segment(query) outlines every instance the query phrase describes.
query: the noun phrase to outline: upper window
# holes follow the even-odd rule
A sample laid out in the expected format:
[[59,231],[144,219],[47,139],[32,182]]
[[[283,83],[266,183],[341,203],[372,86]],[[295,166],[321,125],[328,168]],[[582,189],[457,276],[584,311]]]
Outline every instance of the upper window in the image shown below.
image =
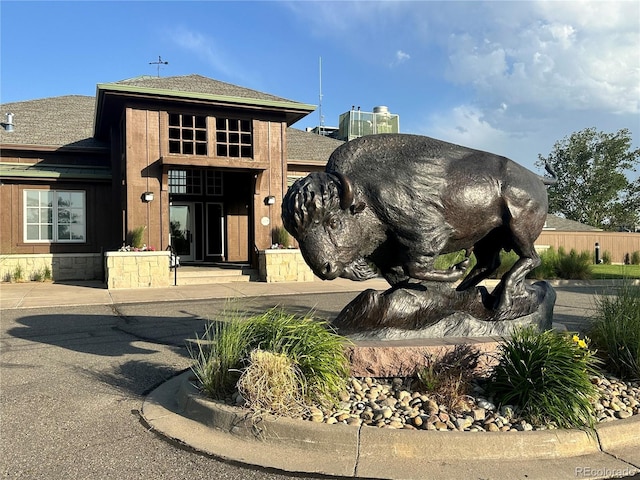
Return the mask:
[[169,114],[169,152],[174,154],[193,155],[201,155],[205,156],[208,154],[207,141],[207,122],[205,116],[178,114]]
[[[207,117],[205,116],[169,113],[169,154],[208,156],[210,151],[208,142],[207,127]],[[248,158],[253,157],[252,120],[245,120],[226,118],[215,118],[215,145],[211,147],[217,157]]]
[[24,242],[86,242],[86,204],[84,191],[24,190]]
[[202,194],[202,185],[201,170],[186,169],[188,170],[169,170],[168,175],[168,181],[169,193],[176,194],[181,194],[198,195]]
[[224,157],[234,157],[249,158],[253,157],[252,144],[251,120],[244,120],[221,118],[216,118],[216,155]]

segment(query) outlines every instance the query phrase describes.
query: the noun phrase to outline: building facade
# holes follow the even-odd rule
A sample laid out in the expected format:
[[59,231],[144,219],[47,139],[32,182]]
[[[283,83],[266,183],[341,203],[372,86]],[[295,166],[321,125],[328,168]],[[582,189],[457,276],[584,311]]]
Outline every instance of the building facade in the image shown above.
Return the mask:
[[0,223],[0,251],[4,263],[22,256],[51,262],[53,278],[100,278],[103,253],[130,244],[136,231],[146,247],[161,251],[172,245],[184,262],[203,263],[224,262],[257,265],[257,252],[271,246],[273,228],[280,225],[280,203],[292,179],[314,170],[322,170],[331,152],[342,142],[290,128],[292,124],[309,114],[316,107],[196,75],[178,77],[143,77],[97,86],[96,97],[75,96],[59,97],[2,105],[3,110],[13,114],[13,131],[0,132],[0,198],[3,214]]

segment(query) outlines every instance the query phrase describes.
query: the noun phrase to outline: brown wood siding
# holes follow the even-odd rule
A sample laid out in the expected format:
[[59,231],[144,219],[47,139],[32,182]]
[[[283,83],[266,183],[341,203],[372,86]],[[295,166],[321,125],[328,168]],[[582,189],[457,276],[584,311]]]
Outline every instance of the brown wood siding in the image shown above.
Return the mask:
[[601,257],[606,251],[611,255],[612,263],[624,263],[626,254],[630,256],[634,251],[640,251],[640,233],[632,233],[597,231],[565,232],[549,230],[542,232],[534,244],[537,246],[553,246],[556,250],[560,247],[563,247],[567,253],[572,249],[580,252],[584,251],[595,252],[595,243],[599,244]]
[[[103,201],[111,196],[111,183],[90,184],[77,182],[29,183],[16,183],[5,181],[0,188],[0,201],[2,205],[2,213],[0,223],[0,253],[5,254],[79,253],[94,253],[112,249],[117,243],[117,237],[113,232],[112,226],[117,213],[110,202]],[[28,189],[41,190],[80,190],[86,192],[85,200],[86,204],[86,243],[55,243],[25,242],[23,225],[24,217],[23,192]]]
[[[257,249],[262,250],[269,248],[272,243],[272,229],[281,225],[281,205],[286,186],[286,123],[275,122],[254,121],[254,132],[257,145],[255,150],[259,157],[255,160],[268,163],[268,168],[258,174],[254,196],[254,204],[253,227],[255,234],[254,244]],[[275,197],[275,205],[265,205],[265,199],[269,196]],[[268,219],[268,225],[263,224],[263,219]]]
[[[161,136],[160,131],[162,112],[150,110],[139,110],[128,108],[126,114],[126,212],[125,229],[127,233],[141,226],[145,226],[144,243],[153,247],[157,250],[165,248],[168,241],[168,205],[166,193],[161,191],[162,168],[160,160],[161,154]],[[143,192],[153,192],[154,200],[150,202],[142,201]],[[165,229],[167,233],[163,235]]]

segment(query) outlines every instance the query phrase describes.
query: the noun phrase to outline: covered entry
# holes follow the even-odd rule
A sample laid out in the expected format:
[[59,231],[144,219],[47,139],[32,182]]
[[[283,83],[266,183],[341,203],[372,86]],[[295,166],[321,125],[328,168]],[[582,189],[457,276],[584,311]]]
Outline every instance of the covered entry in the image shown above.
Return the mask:
[[254,177],[248,172],[239,172],[210,168],[179,168],[169,168],[168,174],[170,209],[170,241],[174,249],[181,258],[181,263],[250,262],[250,249],[253,181]]

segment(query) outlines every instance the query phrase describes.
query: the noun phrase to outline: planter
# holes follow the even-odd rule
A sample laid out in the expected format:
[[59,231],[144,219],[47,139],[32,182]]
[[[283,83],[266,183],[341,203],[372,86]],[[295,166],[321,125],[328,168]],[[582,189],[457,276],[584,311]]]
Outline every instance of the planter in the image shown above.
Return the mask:
[[153,287],[167,287],[173,284],[170,269],[170,252],[166,251],[105,252],[105,272],[107,288],[112,289],[144,288]]
[[314,274],[307,265],[302,256],[299,249],[268,249],[259,252],[259,272],[260,280],[268,283],[279,282],[309,282],[314,280]]

